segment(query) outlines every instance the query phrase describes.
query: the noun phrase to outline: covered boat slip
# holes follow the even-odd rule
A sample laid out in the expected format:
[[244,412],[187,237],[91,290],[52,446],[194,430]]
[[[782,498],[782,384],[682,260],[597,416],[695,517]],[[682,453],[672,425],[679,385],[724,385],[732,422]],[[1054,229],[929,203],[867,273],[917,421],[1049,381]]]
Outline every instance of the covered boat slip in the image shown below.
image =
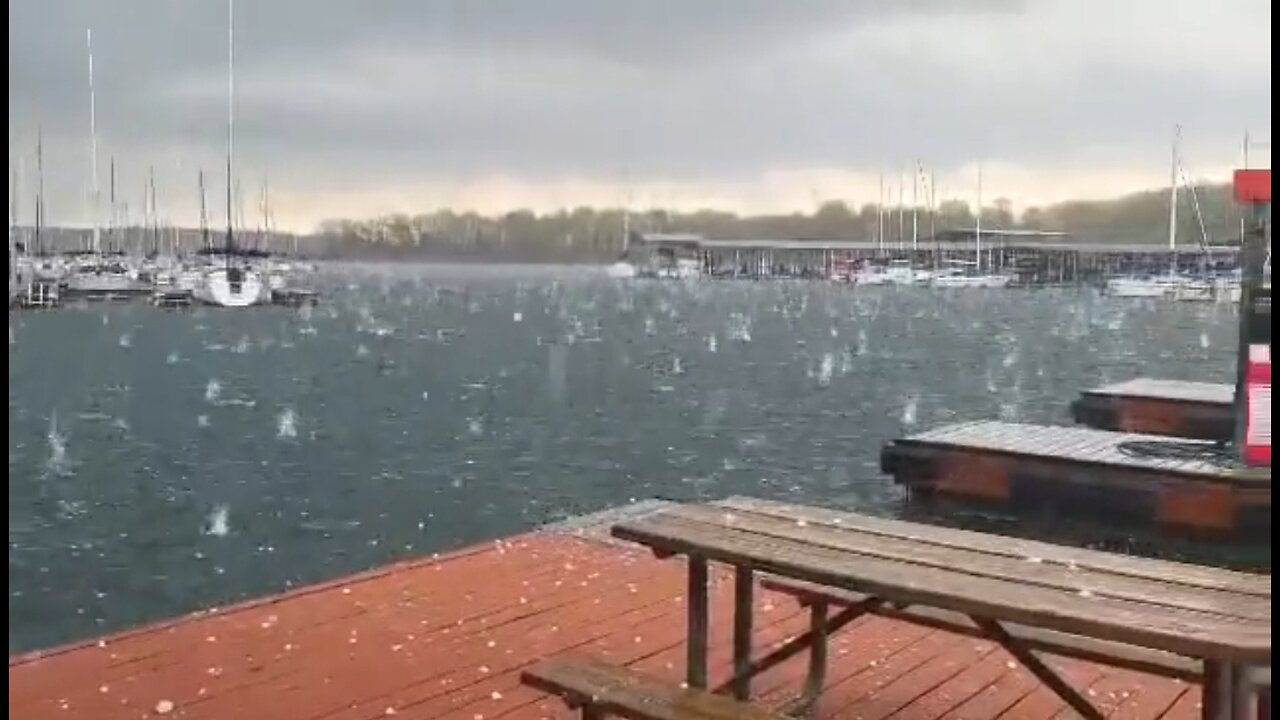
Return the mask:
[[[1202,677],[1206,688],[1201,715],[1207,718],[1270,716],[1269,695],[1271,585],[1268,577],[1131,557],[768,501],[736,498],[717,503],[672,506],[643,517],[623,519],[611,528],[614,537],[647,546],[660,558],[680,555],[688,557],[687,630],[684,689],[664,689],[641,676],[607,673],[597,663],[565,661],[525,672],[525,683],[559,694],[590,718],[605,711],[635,718],[706,718],[735,716],[722,702],[702,713],[694,706],[709,699],[708,688],[746,702],[752,698],[752,678],[800,653],[808,653],[808,668],[798,698],[785,709],[790,713],[822,712],[830,636],[859,619],[878,614],[939,628],[936,610],[967,622],[966,634],[994,642],[1077,713],[1086,718],[1104,718],[1103,711],[1036,651],[1045,650],[1097,660],[1115,656],[1118,663],[1176,677]],[[802,597],[811,610],[809,631],[755,653],[756,573],[769,573],[766,585]],[[712,683],[708,661],[713,618],[709,611],[709,561],[733,566],[732,670],[727,679]],[[653,702],[670,709],[673,700],[686,702],[688,712],[645,713]],[[759,717],[742,708],[736,715]],[[1046,645],[1045,633],[1059,639]],[[650,688],[639,698],[636,687]]]

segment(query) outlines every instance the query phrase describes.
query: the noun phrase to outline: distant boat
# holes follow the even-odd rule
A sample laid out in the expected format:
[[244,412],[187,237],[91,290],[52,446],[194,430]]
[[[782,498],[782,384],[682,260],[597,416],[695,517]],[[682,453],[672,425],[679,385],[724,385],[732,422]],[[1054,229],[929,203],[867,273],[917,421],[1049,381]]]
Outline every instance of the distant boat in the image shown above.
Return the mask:
[[[1106,293],[1114,297],[1127,298],[1149,298],[1172,299],[1183,301],[1211,301],[1223,293],[1230,294],[1230,282],[1217,283],[1207,279],[1186,276],[1177,272],[1177,240],[1179,173],[1181,166],[1179,147],[1180,141],[1180,127],[1175,127],[1171,158],[1171,183],[1169,203],[1168,238],[1168,248],[1170,255],[1170,266],[1167,274],[1141,277],[1120,277],[1109,280],[1106,286]],[[1194,206],[1199,215],[1198,203]],[[1203,221],[1201,227],[1203,233]]]
[[251,268],[229,264],[225,267],[214,268],[206,272],[201,283],[193,290],[196,299],[206,304],[230,308],[242,308],[267,303],[270,298],[269,291],[260,274]]
[[907,260],[892,261],[887,265],[865,265],[853,273],[850,278],[853,283],[864,285],[916,285],[927,284],[932,276],[931,272],[914,268]]
[[243,308],[270,302],[270,291],[260,272],[247,262],[252,252],[237,252],[234,239],[233,210],[233,181],[234,79],[234,0],[228,0],[228,102],[227,145],[227,223],[223,265],[209,268],[194,290],[194,297],[203,303],[229,308]]
[[[933,276],[930,283],[932,287],[943,289],[994,289],[1008,287],[1015,279],[1012,274],[997,272],[983,272],[982,267],[982,172],[980,166],[978,170],[977,209],[975,227],[975,256],[971,266],[972,270],[954,270],[941,272]],[[959,263],[966,265],[970,263]]]
[[624,261],[618,261],[606,267],[606,272],[609,277],[617,279],[626,279],[635,278],[638,273],[637,268],[631,263]]

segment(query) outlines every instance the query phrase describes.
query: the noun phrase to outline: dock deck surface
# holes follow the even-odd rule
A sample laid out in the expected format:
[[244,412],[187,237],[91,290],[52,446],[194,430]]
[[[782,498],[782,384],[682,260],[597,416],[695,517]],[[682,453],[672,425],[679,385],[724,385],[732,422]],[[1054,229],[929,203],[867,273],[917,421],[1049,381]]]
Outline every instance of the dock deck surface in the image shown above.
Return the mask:
[[1082,394],[1180,402],[1190,402],[1226,406],[1230,406],[1234,399],[1234,386],[1224,384],[1139,377],[1123,382],[1110,384],[1086,390]]
[[[1236,469],[1217,462],[1192,456],[1183,458],[1125,452],[1126,444],[1134,443],[1177,444],[1184,448],[1195,441],[1173,439],[1162,436],[1117,432],[1081,427],[1039,425],[998,421],[976,421],[949,425],[893,441],[897,445],[935,446],[971,451],[982,451],[1047,459],[1196,476],[1205,479],[1228,479],[1237,474]],[[1213,444],[1205,440],[1202,444],[1207,452],[1212,449]]]
[[1134,379],[1086,390],[1071,404],[1071,415],[1078,423],[1100,429],[1222,441],[1233,440],[1235,428],[1234,385],[1147,378]]
[[[9,658],[9,718],[120,718],[371,720],[390,717],[429,720],[515,720],[576,717],[559,702],[518,684],[520,668],[539,659],[574,650],[678,681],[683,678],[685,568],[680,560],[659,561],[644,550],[602,541],[590,527],[579,525],[480,545],[449,555],[400,564],[207,613],[193,615],[61,648]],[[1071,717],[1065,705],[995,645],[895,621],[864,617],[832,639],[830,672],[815,718],[969,720]],[[1183,719],[1198,716],[1200,686],[1076,661],[1051,661],[1111,717]],[[762,590],[756,595],[757,653],[806,631],[808,618],[792,599]],[[713,682],[730,675],[732,577],[713,572],[711,673]],[[764,674],[753,686],[755,698],[769,707],[782,706],[800,686],[806,663],[803,654]]]

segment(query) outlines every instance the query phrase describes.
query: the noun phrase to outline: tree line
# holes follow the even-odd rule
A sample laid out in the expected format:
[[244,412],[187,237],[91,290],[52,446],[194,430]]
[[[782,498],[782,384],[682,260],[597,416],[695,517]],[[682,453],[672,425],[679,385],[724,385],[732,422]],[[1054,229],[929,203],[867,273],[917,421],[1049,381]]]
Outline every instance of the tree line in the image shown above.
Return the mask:
[[[964,201],[948,200],[934,208],[858,205],[841,200],[828,200],[809,213],[744,216],[712,209],[684,212],[656,209],[632,211],[583,207],[544,214],[519,209],[496,217],[446,210],[416,215],[396,214],[365,220],[328,220],[303,245],[319,256],[392,259],[401,257],[498,258],[517,260],[609,260],[618,257],[624,248],[624,228],[636,233],[693,233],[712,238],[747,239],[876,240],[882,232],[888,244],[911,236],[913,221],[919,238],[926,238],[936,231],[970,228],[976,223],[973,208]],[[1015,212],[1009,199],[996,199],[982,208],[983,228],[1063,231],[1079,242],[1161,244],[1168,238],[1169,196],[1168,188],[1135,193],[1109,200],[1069,201]],[[1240,211],[1231,200],[1229,185],[1205,184],[1179,192],[1179,237],[1188,244],[1199,243],[1203,232],[1214,245],[1234,242],[1238,236]]]

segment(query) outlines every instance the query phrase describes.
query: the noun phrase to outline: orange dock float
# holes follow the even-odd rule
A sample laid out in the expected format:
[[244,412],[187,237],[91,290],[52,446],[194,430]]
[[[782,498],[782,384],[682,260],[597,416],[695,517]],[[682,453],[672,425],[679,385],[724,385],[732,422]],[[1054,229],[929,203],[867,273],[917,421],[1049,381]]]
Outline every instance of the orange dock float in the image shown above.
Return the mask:
[[[520,672],[539,660],[572,651],[677,681],[683,677],[686,570],[681,560],[657,560],[646,550],[605,540],[602,531],[620,515],[609,512],[571,524],[480,545],[446,555],[400,563],[343,579],[50,650],[9,658],[9,718],[122,718],[372,720],[391,717],[424,720],[524,720],[577,717],[559,701],[520,684]],[[994,644],[907,622],[865,616],[832,638],[830,668],[815,718],[901,718],[905,720],[1058,718],[1070,714],[1064,703]],[[1072,660],[1049,658],[1109,716],[1182,720],[1199,716],[1200,685]],[[761,589],[754,598],[763,646],[778,645],[808,629],[808,615],[792,598]],[[769,708],[784,706],[804,680],[805,658],[797,656],[767,671],[754,685],[756,700]],[[719,680],[731,675],[732,651],[726,623],[713,625],[710,675]],[[712,614],[730,614],[733,586],[732,574],[712,569]]]
[[980,421],[950,425],[892,441],[882,449],[881,468],[914,495],[925,497],[936,495],[1026,509],[1074,510],[1096,519],[1113,519],[1128,523],[1245,537],[1270,535],[1271,485],[1269,472],[1243,470],[1214,443],[1076,427],[1049,426],[993,421]]
[[1234,390],[1232,385],[1147,378],[1137,378],[1083,391],[1071,407],[1072,418],[1078,423],[1098,429],[1219,441],[1232,441],[1235,424],[1233,412]]

